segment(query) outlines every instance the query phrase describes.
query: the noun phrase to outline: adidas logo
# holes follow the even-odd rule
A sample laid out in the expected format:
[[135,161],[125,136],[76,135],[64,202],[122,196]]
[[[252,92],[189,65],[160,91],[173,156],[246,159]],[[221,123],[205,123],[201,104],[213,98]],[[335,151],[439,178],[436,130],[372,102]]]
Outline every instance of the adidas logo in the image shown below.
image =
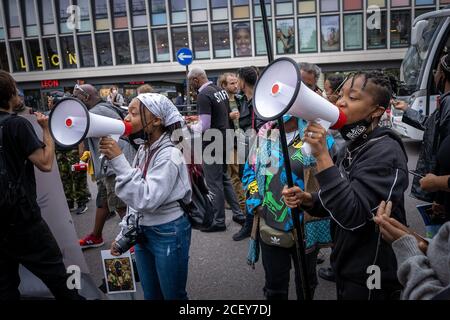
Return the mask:
[[275,245],[280,245],[281,239],[275,236],[272,236],[271,239],[271,243]]

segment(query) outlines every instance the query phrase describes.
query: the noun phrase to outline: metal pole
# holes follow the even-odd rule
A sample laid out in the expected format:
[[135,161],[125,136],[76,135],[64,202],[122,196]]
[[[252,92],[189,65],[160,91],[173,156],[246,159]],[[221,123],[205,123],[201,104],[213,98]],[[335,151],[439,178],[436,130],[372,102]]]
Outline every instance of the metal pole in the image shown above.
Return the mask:
[[189,65],[186,65],[186,100],[187,110],[190,115],[191,110],[190,95],[190,89],[189,76],[188,78],[189,72]]
[[[304,235],[300,222],[300,210],[296,208],[291,210],[291,214],[295,228],[294,237],[296,246],[297,258],[297,268],[295,268],[295,274],[297,278],[301,280],[304,300],[312,300],[308,277],[307,276],[307,272]],[[283,120],[281,117],[278,121],[278,125],[280,132],[280,137],[284,161],[284,164],[286,172],[288,187],[291,188],[294,186],[293,182],[292,173],[286,137],[286,134]],[[270,37],[267,14],[264,0],[259,0],[260,4],[267,51],[268,59],[270,64],[274,60],[272,43]]]

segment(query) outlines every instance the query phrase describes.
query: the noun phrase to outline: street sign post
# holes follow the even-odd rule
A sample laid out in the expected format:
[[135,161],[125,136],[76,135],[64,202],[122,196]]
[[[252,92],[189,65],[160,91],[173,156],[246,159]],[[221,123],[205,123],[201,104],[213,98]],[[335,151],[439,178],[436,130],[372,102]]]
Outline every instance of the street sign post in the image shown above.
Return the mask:
[[188,77],[189,71],[189,65],[192,64],[193,60],[193,52],[188,48],[182,48],[177,52],[176,57],[179,64],[186,67],[186,101],[188,112],[192,111],[191,110],[190,99],[190,86]]

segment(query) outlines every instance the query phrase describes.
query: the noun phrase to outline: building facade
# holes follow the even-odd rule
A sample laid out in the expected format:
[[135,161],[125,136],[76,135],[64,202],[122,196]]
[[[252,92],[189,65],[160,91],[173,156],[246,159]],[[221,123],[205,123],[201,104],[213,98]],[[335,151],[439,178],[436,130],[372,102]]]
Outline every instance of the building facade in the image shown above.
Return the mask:
[[[190,47],[194,53],[194,65],[199,65],[206,69],[213,78],[223,72],[250,65],[261,67],[268,65],[259,0],[0,0],[0,68],[12,72],[20,87],[34,104],[43,103],[50,90],[70,90],[77,81],[95,84],[104,96],[112,83],[118,85],[125,96],[132,97],[138,85],[151,82],[157,90],[172,95],[182,89],[186,70],[176,62],[176,51],[183,47]],[[278,56],[287,55],[298,61],[317,63],[327,73],[371,68],[398,69],[410,41],[411,24],[416,16],[448,5],[450,0],[265,0],[274,54]]]

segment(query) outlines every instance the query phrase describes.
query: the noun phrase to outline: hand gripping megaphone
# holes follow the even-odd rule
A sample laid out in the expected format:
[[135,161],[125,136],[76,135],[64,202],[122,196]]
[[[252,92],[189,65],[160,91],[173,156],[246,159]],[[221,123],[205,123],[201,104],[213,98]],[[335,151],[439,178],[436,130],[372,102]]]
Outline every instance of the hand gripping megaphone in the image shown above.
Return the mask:
[[49,126],[51,134],[56,143],[64,147],[74,147],[81,143],[84,139],[94,137],[99,138],[109,136],[118,141],[121,136],[127,136],[131,134],[132,130],[131,123],[106,117],[95,114],[89,112],[87,108],[80,100],[73,98],[64,98],[55,105],[50,114],[49,122]]
[[[327,131],[330,127],[337,130],[346,124],[347,119],[344,113],[338,108],[327,100],[310,89],[302,82],[300,70],[296,62],[290,58],[282,57],[269,64],[261,75],[255,87],[253,100],[256,114],[262,119],[268,121],[277,119],[287,114],[312,122],[319,122]],[[306,154],[311,154],[311,148],[309,144],[305,143],[302,147],[302,151]]]

